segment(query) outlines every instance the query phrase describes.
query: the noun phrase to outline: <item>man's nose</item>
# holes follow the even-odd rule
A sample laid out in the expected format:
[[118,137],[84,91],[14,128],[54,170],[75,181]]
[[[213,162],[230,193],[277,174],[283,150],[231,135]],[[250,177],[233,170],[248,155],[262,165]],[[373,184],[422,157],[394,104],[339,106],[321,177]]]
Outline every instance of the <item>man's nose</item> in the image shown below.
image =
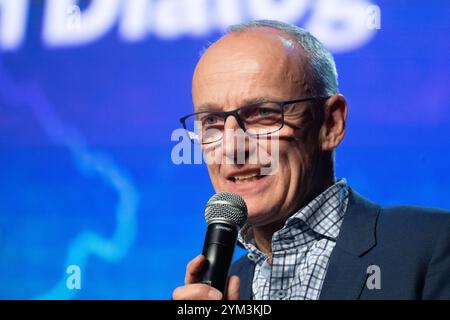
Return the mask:
[[230,152],[234,153],[237,148],[237,146],[239,134],[243,133],[242,131],[236,118],[234,115],[229,115],[225,121],[224,126],[223,139],[222,143],[223,143],[224,150],[229,156]]
[[231,115],[227,117],[225,122],[223,136],[223,150],[224,152],[223,156],[227,164],[244,164],[248,156],[248,146],[246,134],[239,124],[235,116]]
[[229,116],[225,119],[224,127],[224,130],[235,130],[242,129],[239,124],[238,119],[237,121],[236,115],[232,114],[231,115],[227,115]]

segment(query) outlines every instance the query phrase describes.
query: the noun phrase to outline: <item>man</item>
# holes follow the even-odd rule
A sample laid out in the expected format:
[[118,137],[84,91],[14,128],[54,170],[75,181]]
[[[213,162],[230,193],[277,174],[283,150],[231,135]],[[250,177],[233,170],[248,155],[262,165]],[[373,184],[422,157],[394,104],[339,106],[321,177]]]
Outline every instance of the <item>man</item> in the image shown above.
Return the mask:
[[[257,124],[265,125],[266,133],[276,133],[278,140],[277,168],[269,175],[261,175],[262,164],[240,163],[232,161],[208,164],[209,175],[216,192],[224,191],[237,193],[244,198],[248,208],[248,222],[239,233],[239,241],[250,253],[233,264],[225,296],[215,289],[197,282],[206,258],[201,255],[188,263],[184,286],[174,289],[173,299],[450,299],[450,216],[448,211],[415,207],[381,207],[367,200],[348,187],[345,179],[336,180],[334,176],[333,159],[335,149],[344,138],[347,113],[347,104],[344,96],[338,93],[337,74],[333,58],[320,42],[307,32],[295,26],[275,21],[256,21],[232,27],[228,33],[208,48],[199,61],[193,77],[192,90],[195,114],[183,120],[200,120],[203,125],[211,125],[220,132],[240,129],[260,133]],[[200,137],[204,152],[208,153],[209,142],[220,143],[221,157],[234,159],[236,145],[224,135],[205,135]],[[248,159],[254,150],[246,149],[244,158]]]

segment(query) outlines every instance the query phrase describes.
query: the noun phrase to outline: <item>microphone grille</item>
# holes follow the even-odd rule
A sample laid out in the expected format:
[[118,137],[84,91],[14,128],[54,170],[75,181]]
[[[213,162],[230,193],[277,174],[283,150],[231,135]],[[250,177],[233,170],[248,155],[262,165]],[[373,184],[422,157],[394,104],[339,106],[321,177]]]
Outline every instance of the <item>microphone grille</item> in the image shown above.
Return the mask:
[[211,197],[209,201],[207,202],[205,210],[205,218],[208,225],[213,222],[218,221],[231,223],[235,225],[240,229],[245,223],[247,219],[247,207],[243,199],[238,195],[233,193],[225,192],[220,192]]

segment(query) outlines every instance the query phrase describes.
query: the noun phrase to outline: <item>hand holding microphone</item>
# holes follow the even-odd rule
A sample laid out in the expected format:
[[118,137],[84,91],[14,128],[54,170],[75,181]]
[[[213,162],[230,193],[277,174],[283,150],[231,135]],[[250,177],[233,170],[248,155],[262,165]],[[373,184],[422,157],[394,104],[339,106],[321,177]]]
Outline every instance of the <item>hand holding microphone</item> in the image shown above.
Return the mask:
[[244,201],[239,195],[223,192],[215,195],[208,201],[205,210],[205,216],[208,227],[203,248],[203,254],[190,261],[187,267],[185,279],[185,285],[175,289],[172,297],[176,300],[195,300],[210,299],[217,300],[225,298],[230,300],[239,299],[239,293],[240,287],[239,278],[235,276],[227,277],[231,264],[238,232],[247,220],[247,209]]

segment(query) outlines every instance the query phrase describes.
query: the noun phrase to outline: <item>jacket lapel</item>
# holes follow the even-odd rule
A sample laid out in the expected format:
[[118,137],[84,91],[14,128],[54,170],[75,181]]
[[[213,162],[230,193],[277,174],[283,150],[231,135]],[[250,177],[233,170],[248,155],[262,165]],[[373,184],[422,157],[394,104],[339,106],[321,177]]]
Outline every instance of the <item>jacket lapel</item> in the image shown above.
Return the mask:
[[319,299],[359,299],[367,277],[367,269],[368,265],[362,257],[376,245],[375,229],[380,207],[364,198],[350,189],[348,205],[337,241],[330,258],[328,269],[325,278]]

